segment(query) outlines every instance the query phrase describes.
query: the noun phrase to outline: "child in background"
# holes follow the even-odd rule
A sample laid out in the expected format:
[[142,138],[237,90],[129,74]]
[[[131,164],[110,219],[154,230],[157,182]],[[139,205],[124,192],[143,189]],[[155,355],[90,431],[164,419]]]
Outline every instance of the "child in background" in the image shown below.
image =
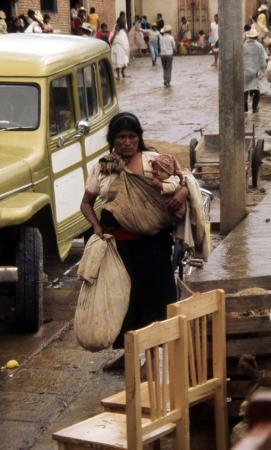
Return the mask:
[[101,26],[101,30],[96,33],[96,38],[104,41],[108,44],[109,44],[109,40],[110,32],[108,31],[108,27],[106,23],[102,23]]
[[198,47],[204,49],[206,46],[206,36],[203,30],[200,30],[198,34],[198,38],[197,43]]

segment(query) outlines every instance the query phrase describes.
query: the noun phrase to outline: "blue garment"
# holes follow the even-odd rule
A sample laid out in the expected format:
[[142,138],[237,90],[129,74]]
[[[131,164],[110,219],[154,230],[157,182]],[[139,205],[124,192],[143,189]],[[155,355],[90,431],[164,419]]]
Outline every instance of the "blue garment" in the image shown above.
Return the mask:
[[158,55],[158,43],[152,42],[153,41],[149,42],[149,47],[151,55],[152,63],[154,66],[156,63],[156,62]]

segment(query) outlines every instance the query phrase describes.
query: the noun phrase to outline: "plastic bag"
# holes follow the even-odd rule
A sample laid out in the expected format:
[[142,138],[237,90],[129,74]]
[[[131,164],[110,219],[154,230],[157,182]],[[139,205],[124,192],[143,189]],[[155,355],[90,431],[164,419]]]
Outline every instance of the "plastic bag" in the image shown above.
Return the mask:
[[79,295],[74,321],[74,328],[77,340],[85,348],[92,351],[98,351],[107,348],[112,345],[119,333],[128,309],[131,284],[130,279],[122,260],[117,251],[115,240],[112,236],[106,234],[106,240],[100,239],[97,235],[93,235],[88,242],[82,259],[79,266],[78,273],[80,277],[84,279]]

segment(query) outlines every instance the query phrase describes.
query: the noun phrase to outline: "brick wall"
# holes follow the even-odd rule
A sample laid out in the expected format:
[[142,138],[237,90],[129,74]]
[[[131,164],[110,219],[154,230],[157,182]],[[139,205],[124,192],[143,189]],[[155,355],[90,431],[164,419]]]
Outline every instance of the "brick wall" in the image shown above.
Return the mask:
[[[111,30],[116,20],[115,9],[115,0],[85,0],[82,2],[87,10],[92,6],[96,8],[96,12],[99,14],[101,22],[105,22],[108,24],[109,30]],[[55,14],[49,12],[54,29],[64,34],[70,34],[70,0],[57,0],[57,13]],[[27,13],[28,9],[40,10],[40,0],[19,0],[16,4],[16,14],[18,15]],[[43,14],[46,11],[42,11]]]

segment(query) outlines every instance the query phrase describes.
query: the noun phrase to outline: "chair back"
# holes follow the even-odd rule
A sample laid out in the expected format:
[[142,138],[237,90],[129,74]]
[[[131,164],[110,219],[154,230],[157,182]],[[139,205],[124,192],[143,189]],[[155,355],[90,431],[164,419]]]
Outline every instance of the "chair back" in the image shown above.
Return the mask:
[[[224,291],[218,289],[204,293],[196,293],[184,300],[168,305],[168,317],[173,317],[179,314],[186,316],[187,322],[188,341],[189,391],[189,401],[192,402],[208,397],[214,390],[218,386],[226,382],[226,345],[225,322],[225,306]],[[208,368],[208,359],[212,360],[212,366]]]
[[[154,323],[144,328],[126,333],[125,338],[125,371],[126,393],[127,431],[128,447],[137,450],[142,448],[142,442],[148,443],[148,435],[152,436],[155,431],[164,427],[165,432],[176,423],[177,431],[181,424],[182,409],[185,403],[182,399],[182,387],[179,381],[184,375],[186,368],[182,361],[187,359],[187,326],[185,317],[179,316],[163,321]],[[142,418],[141,379],[140,356],[143,352],[145,354],[147,383],[150,402],[150,418],[146,419]],[[173,368],[169,364],[169,346],[176,363]],[[169,390],[171,402],[169,402]]]

